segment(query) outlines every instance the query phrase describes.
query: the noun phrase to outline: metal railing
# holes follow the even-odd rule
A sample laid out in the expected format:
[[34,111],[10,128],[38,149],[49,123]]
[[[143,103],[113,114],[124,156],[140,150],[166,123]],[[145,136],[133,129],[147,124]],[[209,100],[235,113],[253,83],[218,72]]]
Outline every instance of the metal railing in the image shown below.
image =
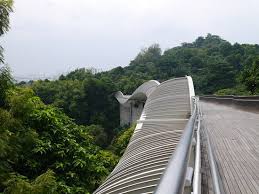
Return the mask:
[[[195,157],[194,177],[193,175],[192,187],[191,189],[193,194],[201,194],[201,149],[200,144],[201,140],[200,135],[200,119],[201,115],[200,110],[198,104],[198,98],[195,101],[194,111],[185,128],[181,139],[177,147],[173,156],[170,160],[166,169],[154,194],[180,194],[184,193],[184,190],[186,178],[186,174],[189,162],[191,149],[192,145],[195,128],[195,124],[197,120],[196,140]],[[208,155],[212,177],[213,190],[215,194],[223,194],[225,193],[222,185],[216,163],[211,146],[208,134],[205,132],[207,140]]]
[[193,194],[200,194],[201,192],[201,170],[200,172],[201,166],[201,150],[200,127],[200,110],[198,104],[197,106],[197,110],[198,114],[197,118],[198,122],[196,133],[196,140],[195,157],[195,166],[193,182]]
[[197,107],[197,101],[195,100],[195,104],[193,113],[188,122],[185,128],[180,141],[177,147],[173,156],[170,160],[166,169],[163,175],[160,180],[160,182],[154,193],[157,194],[179,194],[183,193],[185,182],[187,169],[189,161],[192,143],[194,131],[195,122],[198,114],[196,113],[198,112]]

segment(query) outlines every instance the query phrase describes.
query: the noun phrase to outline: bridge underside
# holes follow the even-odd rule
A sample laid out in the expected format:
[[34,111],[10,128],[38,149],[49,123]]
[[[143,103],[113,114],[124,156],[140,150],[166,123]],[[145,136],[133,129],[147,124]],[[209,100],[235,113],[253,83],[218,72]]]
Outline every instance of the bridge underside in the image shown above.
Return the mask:
[[[200,105],[202,114],[202,128],[207,131],[216,161],[223,187],[226,193],[232,193],[237,194],[242,193],[259,193],[259,114],[245,111],[240,109],[233,108],[233,107],[210,102],[200,101]],[[211,189],[210,174],[206,157],[203,156],[202,167],[202,177],[203,193],[211,193]]]

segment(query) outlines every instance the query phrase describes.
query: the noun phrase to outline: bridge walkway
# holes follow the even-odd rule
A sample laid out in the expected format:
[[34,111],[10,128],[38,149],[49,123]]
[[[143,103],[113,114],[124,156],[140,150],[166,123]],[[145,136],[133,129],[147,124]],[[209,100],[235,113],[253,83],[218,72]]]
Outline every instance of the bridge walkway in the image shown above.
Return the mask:
[[226,193],[234,194],[259,193],[259,114],[237,109],[233,107],[215,103],[207,102],[200,100],[200,106],[202,114],[202,126],[208,133],[216,161],[223,187]]

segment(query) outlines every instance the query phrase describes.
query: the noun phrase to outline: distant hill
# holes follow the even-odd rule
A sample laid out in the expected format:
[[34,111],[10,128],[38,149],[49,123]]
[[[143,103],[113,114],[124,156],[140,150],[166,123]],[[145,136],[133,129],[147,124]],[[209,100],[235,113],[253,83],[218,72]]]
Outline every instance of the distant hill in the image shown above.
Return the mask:
[[196,89],[196,93],[201,94],[212,94],[222,89],[238,87],[240,91],[232,91],[237,92],[246,93],[246,92],[240,80],[243,69],[248,69],[252,66],[253,62],[259,55],[259,45],[243,44],[232,44],[216,35],[209,34],[205,37],[198,37],[193,43],[184,43],[180,46],[169,49],[162,53],[159,45],[155,44],[141,51],[130,63],[126,68],[118,67],[106,72],[98,74],[99,77],[110,77],[122,91],[128,93],[132,92],[136,86],[149,79],[156,79],[161,81],[180,76],[191,75],[193,78]]
[[119,111],[118,104],[113,96],[116,91],[120,90],[126,94],[130,94],[140,85],[146,81],[151,79],[155,79],[161,82],[168,79],[188,75],[193,76],[196,94],[224,94],[249,95],[259,93],[259,62],[258,58],[259,54],[259,45],[243,44],[232,44],[216,35],[209,34],[205,37],[199,37],[192,43],[184,43],[180,46],[169,49],[162,53],[159,45],[155,44],[143,50],[125,67],[117,67],[109,71],[103,72],[97,72],[92,69],[87,69],[81,68],[59,77],[59,79],[53,81],[47,80],[37,81],[32,83],[32,87],[36,94],[42,99],[45,104],[52,104],[63,109],[66,114],[75,120],[77,124],[81,124],[85,125],[96,124],[103,126],[108,136],[109,142],[116,132],[113,130],[118,126],[119,120]]

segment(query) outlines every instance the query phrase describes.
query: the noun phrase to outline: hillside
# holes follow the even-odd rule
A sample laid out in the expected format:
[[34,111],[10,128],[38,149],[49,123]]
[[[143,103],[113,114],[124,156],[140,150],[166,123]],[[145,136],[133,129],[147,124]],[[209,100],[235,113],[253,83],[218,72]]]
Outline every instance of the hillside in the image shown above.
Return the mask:
[[[130,93],[134,90],[135,86],[143,82],[143,80],[156,79],[160,81],[166,80],[175,77],[190,75],[193,77],[197,94],[212,94],[222,89],[231,88],[243,88],[242,93],[243,92],[249,94],[246,88],[242,87],[246,84],[242,81],[243,73],[251,67],[254,61],[259,55],[259,45],[241,44],[236,43],[232,44],[216,35],[209,34],[205,37],[199,37],[192,43],[184,43],[180,46],[169,49],[162,53],[161,50],[157,44],[151,46],[141,51],[129,65],[124,68],[120,67],[115,68],[110,71],[99,74],[96,77],[107,77],[112,79],[115,83],[123,92]],[[238,94],[239,91],[234,91],[232,92]]]

